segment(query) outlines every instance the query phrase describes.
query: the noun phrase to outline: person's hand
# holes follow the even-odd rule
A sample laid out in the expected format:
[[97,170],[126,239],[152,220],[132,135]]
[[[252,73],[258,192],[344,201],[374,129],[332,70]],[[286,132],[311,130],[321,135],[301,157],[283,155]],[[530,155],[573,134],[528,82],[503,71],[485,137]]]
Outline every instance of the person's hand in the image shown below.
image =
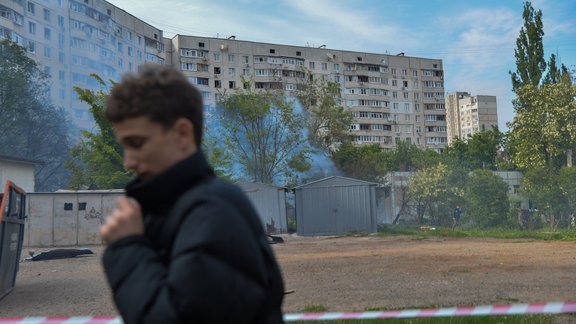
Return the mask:
[[116,207],[113,212],[109,215],[107,217],[104,224],[100,228],[100,234],[103,241],[107,244],[109,244],[119,239],[133,235],[139,235],[144,233],[144,226],[139,203],[134,199],[126,197],[119,197],[116,201]]

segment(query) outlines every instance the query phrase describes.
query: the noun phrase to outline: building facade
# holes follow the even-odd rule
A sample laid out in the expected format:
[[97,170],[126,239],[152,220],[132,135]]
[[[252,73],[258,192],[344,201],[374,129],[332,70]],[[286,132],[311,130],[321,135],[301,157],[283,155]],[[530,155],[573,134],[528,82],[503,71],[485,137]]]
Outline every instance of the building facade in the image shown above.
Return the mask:
[[358,144],[377,143],[384,148],[393,148],[400,140],[414,143],[420,147],[442,151],[447,145],[447,136],[444,101],[443,69],[441,60],[410,57],[402,55],[377,54],[329,49],[324,46],[317,48],[241,41],[231,37],[227,39],[177,35],[171,39],[165,39],[166,63],[178,67],[203,94],[207,110],[214,107],[222,94],[243,86],[241,79],[252,79],[256,89],[283,89],[289,94],[297,90],[309,71],[316,78],[337,82],[341,88],[341,104],[353,114],[355,121],[350,127]]
[[493,126],[498,126],[497,111],[497,102],[495,96],[481,95],[472,96],[466,92],[456,92],[452,93],[448,93],[446,97],[446,113],[448,137],[448,145],[456,138],[462,139],[482,131],[491,130]]
[[177,35],[170,39],[163,38],[163,32],[104,0],[4,0],[0,5],[0,35],[10,38],[28,50],[28,55],[38,62],[51,79],[50,97],[55,105],[63,107],[69,112],[70,118],[79,129],[92,130],[94,122],[86,104],[80,101],[72,90],[74,86],[96,90],[100,88],[98,81],[90,76],[93,72],[106,80],[117,80],[124,71],[135,71],[143,62],[155,62],[174,66],[182,70],[204,95],[207,111],[214,107],[223,93],[241,86],[241,77],[254,80],[256,89],[284,89],[289,94],[296,90],[308,71],[315,77],[337,82],[341,88],[341,104],[353,113],[355,121],[350,127],[358,144],[377,143],[383,148],[392,149],[400,140],[414,143],[420,147],[442,151],[448,144],[444,98],[443,64],[440,59],[408,57],[401,53],[397,55],[356,52],[334,49],[261,43],[237,40],[233,36],[226,39]]
[[94,122],[86,104],[78,100],[77,95],[73,90],[74,86],[96,90],[101,88],[99,82],[89,75],[96,73],[105,81],[118,79],[123,72],[136,70],[137,66],[147,61],[160,63],[164,63],[165,56],[162,30],[154,27],[103,0],[3,0],[0,4],[0,37],[9,38],[27,49],[28,56],[36,61],[39,65],[50,77],[49,95],[53,104],[66,109],[72,122],[79,129],[92,130]]

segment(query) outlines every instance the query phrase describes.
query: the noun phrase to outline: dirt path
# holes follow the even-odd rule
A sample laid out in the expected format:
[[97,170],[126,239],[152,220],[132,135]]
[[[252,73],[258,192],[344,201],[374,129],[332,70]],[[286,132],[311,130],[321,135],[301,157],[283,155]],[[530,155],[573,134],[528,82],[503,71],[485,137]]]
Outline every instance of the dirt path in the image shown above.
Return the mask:
[[[284,312],[298,312],[309,306],[323,306],[332,311],[360,311],[371,308],[422,307],[436,307],[574,300],[576,276],[576,242],[450,238],[425,238],[412,236],[383,238],[371,237],[315,238],[286,237],[286,243],[273,245],[282,268],[287,289],[296,291],[285,298]],[[17,316],[71,316],[116,315],[100,264],[101,247],[90,247],[98,254],[79,258],[21,263],[16,287],[12,293],[0,301],[0,317]],[[22,256],[29,255],[26,249]]]

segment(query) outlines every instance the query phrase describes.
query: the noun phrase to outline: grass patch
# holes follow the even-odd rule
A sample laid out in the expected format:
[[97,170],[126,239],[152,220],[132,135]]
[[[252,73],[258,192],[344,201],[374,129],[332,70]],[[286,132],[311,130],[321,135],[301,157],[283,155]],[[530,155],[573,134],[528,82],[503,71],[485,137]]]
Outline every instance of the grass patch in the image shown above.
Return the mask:
[[483,324],[503,323],[504,324],[534,324],[532,323],[548,324],[560,322],[570,322],[576,320],[576,316],[571,315],[567,318],[566,315],[529,315],[525,316],[481,316],[459,317],[433,318],[409,319],[386,319],[364,320],[321,321],[297,321],[291,323],[300,323],[317,324],[321,323],[328,324],[359,324],[396,323],[427,324]]
[[398,225],[392,225],[386,224],[379,227],[379,235],[385,236],[404,235],[409,235],[416,236],[418,241],[428,237],[463,237],[486,238],[515,239],[528,239],[558,241],[576,241],[576,230],[572,229],[563,229],[552,232],[548,230],[527,230],[505,229],[489,229],[485,230],[479,229],[459,229],[453,230],[450,228],[437,227],[436,230],[421,231],[418,226]]

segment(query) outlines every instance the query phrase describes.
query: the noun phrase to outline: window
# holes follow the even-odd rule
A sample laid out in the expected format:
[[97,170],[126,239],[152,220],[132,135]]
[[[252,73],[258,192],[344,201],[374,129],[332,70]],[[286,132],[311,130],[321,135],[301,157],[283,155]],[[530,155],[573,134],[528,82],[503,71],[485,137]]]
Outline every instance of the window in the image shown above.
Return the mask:
[[403,97],[404,99],[408,99],[409,95],[409,93],[407,92],[403,92]]
[[204,42],[200,42],[199,41],[198,46],[201,48],[205,47],[205,43]]
[[337,63],[335,63],[333,67],[334,67],[334,71],[338,72],[340,69],[339,68],[339,64]]
[[214,74],[221,74],[221,68],[219,67],[214,67]]
[[407,76],[408,72],[407,74],[407,69],[402,69],[402,74],[403,76]]
[[131,58],[133,55],[133,50],[131,46],[128,46],[128,54]]
[[398,94],[397,91],[392,91],[392,94],[393,98],[398,98]]
[[64,27],[64,17],[59,15],[58,18],[58,26],[62,28]]
[[392,74],[392,75],[396,75],[396,68],[392,68],[390,69]]
[[231,76],[235,76],[235,68],[229,68],[228,71],[228,75]]
[[33,54],[35,54],[35,43],[33,41],[29,41],[28,46],[28,51]]
[[413,70],[413,76],[416,77],[418,76],[418,71],[417,70]]
[[276,53],[275,52],[275,49],[271,49],[268,51],[272,54]]
[[235,55],[233,54],[229,54],[228,57],[228,62],[232,63],[235,62]]
[[408,86],[408,81],[403,81],[403,87],[407,88]]
[[250,74],[250,69],[243,69],[242,74],[244,76],[249,76]]
[[214,53],[213,55],[215,63],[216,62],[220,62],[221,59],[220,54],[221,53]]
[[221,88],[221,80],[215,80],[214,83],[215,88]]
[[65,72],[63,70],[59,70],[59,80],[61,81],[65,81]]
[[35,4],[30,2],[28,2],[27,5],[27,11],[33,15],[34,15],[35,11]]
[[296,56],[301,56],[301,52],[300,51],[296,51]]
[[327,71],[328,69],[328,64],[326,63],[322,63],[321,65],[322,67],[322,71]]
[[36,34],[36,24],[33,22],[29,22],[29,33],[33,35]]
[[236,85],[235,81],[229,81],[229,87],[230,89],[234,89],[236,86]]
[[249,63],[249,56],[242,56],[242,63],[247,64]]
[[397,85],[397,80],[393,79],[392,82],[392,86],[396,87]]
[[47,8],[43,9],[43,14],[44,20],[50,22],[50,12]]
[[49,47],[45,47],[44,50],[44,55],[46,58],[50,58],[51,56],[51,48]]
[[45,28],[44,31],[44,37],[46,40],[50,40],[51,38],[51,30],[49,28]]
[[313,61],[309,62],[309,69],[314,70],[315,68],[315,62],[311,62]]

